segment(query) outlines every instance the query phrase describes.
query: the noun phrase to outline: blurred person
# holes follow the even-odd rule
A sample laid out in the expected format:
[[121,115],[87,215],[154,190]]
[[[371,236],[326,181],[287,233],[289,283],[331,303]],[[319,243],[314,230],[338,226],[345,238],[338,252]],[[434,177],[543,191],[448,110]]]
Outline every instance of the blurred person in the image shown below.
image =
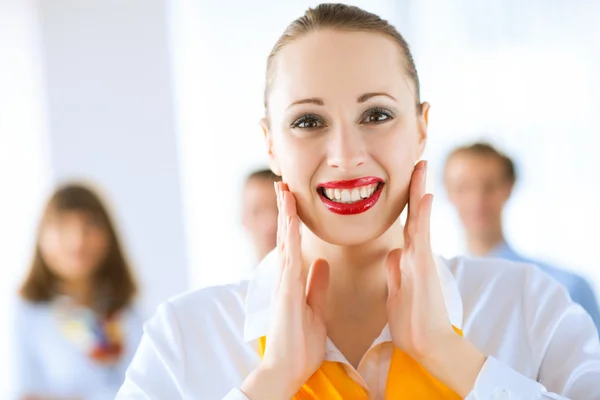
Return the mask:
[[57,189],[47,203],[41,219],[31,267],[20,289],[20,300],[16,315],[17,399],[58,399],[104,400],[114,398],[141,337],[142,320],[133,307],[136,285],[132,272],[123,252],[113,224],[105,206],[92,190],[80,184],[67,184]]
[[482,257],[492,257],[534,264],[561,283],[567,290],[574,301],[578,303],[590,314],[597,328],[600,328],[600,313],[596,297],[589,283],[583,278],[575,274],[526,257],[516,252],[508,243],[504,235],[502,218],[504,208],[512,193],[517,177],[514,161],[488,143],[475,143],[454,149],[447,158],[444,174],[444,180],[449,200],[455,207],[466,234],[467,251],[472,255]]
[[[430,105],[420,99],[418,74],[407,42],[391,24],[374,14],[343,4],[320,4],[291,23],[274,46],[267,60],[263,126],[271,171],[283,177],[276,185],[279,212],[277,246],[259,265],[251,279],[187,293],[165,302],[145,325],[144,336],[116,399],[301,399],[305,400],[346,399],[600,399],[600,343],[591,319],[555,280],[531,265],[496,259],[458,257],[449,261],[432,253],[430,238],[431,194],[426,194],[426,162],[421,158],[425,149]],[[406,224],[399,216],[408,207]],[[236,251],[236,243],[230,243],[230,251]],[[210,268],[227,268],[219,263]]]
[[277,225],[277,218],[278,214],[276,198],[273,185],[281,179],[269,169],[262,169],[254,172],[249,175],[246,180],[243,191],[242,218],[242,223],[246,231],[250,237],[254,247],[256,256],[258,261],[262,260],[268,253],[276,247]]

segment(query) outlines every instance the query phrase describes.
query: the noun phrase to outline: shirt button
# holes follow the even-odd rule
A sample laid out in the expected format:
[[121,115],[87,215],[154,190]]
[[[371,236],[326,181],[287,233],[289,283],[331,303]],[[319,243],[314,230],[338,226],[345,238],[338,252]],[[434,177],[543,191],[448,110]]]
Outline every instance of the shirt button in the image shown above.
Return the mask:
[[508,400],[510,399],[510,395],[507,389],[497,389],[493,392],[492,399],[493,400]]

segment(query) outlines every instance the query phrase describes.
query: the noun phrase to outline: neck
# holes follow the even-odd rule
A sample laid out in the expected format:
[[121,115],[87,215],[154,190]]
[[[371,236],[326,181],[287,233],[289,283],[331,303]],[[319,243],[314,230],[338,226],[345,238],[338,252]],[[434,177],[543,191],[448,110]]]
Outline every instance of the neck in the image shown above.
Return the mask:
[[59,289],[60,293],[65,295],[69,297],[78,304],[84,306],[90,307],[92,304],[92,284],[91,280],[87,279],[82,279],[80,280],[76,280],[63,282],[59,285]]
[[504,237],[502,231],[502,227],[497,228],[489,232],[484,235],[478,234],[467,234],[467,247],[470,254],[481,257],[487,256],[491,252],[500,244],[504,241]]
[[351,246],[335,245],[325,242],[312,233],[309,229],[303,226],[302,237],[302,250],[303,258],[308,263],[318,258],[326,259],[330,266],[330,284],[328,292],[329,297],[334,304],[345,304],[349,307],[358,304],[365,306],[374,302],[378,302],[387,298],[387,285],[385,264],[389,252],[395,248],[401,248],[403,244],[403,227],[399,218],[384,234],[372,241],[358,245]]
[[276,246],[277,245],[269,246],[262,246],[256,245],[256,253],[255,251],[256,256],[257,266]]

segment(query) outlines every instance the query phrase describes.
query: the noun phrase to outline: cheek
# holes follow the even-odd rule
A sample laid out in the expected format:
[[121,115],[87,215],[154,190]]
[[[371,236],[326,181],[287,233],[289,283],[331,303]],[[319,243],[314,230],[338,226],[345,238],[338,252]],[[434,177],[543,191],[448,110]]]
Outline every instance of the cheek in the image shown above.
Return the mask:
[[415,143],[408,140],[403,140],[402,134],[396,134],[388,138],[391,140],[385,140],[385,137],[373,144],[371,153],[376,161],[384,170],[389,177],[390,182],[395,186],[402,187],[408,187],[414,168],[415,164],[418,160],[415,149]]
[[280,135],[280,140],[275,143],[276,157],[281,169],[283,182],[287,183],[292,192],[301,192],[310,186],[310,180],[320,166],[324,146],[319,146],[320,141],[313,139],[301,139],[288,135]]
[[107,234],[103,232],[96,232],[88,237],[85,243],[88,251],[93,257],[100,258],[104,256],[107,253],[109,245],[109,239]]
[[490,203],[493,205],[494,210],[499,211],[501,211],[503,209],[505,202],[505,198],[503,194],[502,193],[495,196]]
[[50,228],[46,228],[41,232],[39,240],[39,247],[43,258],[49,261],[58,259],[62,251],[62,243],[59,232],[55,229]]

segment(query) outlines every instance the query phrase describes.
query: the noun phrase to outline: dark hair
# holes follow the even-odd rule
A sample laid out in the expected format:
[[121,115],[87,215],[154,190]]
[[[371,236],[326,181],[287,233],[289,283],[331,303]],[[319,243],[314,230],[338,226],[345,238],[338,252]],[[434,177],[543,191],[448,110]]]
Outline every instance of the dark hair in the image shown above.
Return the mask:
[[417,70],[408,44],[402,35],[387,21],[372,13],[365,11],[360,8],[343,4],[321,4],[314,8],[309,8],[304,14],[289,25],[274,46],[267,59],[266,78],[266,83],[264,95],[264,101],[265,109],[268,109],[268,96],[271,85],[274,79],[273,62],[276,56],[285,45],[309,33],[322,29],[329,29],[352,32],[367,32],[383,34],[397,43],[406,61],[404,67],[405,71],[414,84],[417,109],[420,113],[420,85]]
[[256,170],[248,175],[246,179],[246,182],[248,182],[256,179],[263,180],[271,182],[276,182],[281,181],[281,177],[273,173],[270,169],[267,168],[263,169]]
[[109,237],[109,244],[108,253],[103,262],[94,273],[92,288],[92,309],[102,315],[110,315],[130,305],[136,293],[137,289],[132,273],[123,253],[116,231],[107,211],[100,199],[91,189],[79,184],[68,184],[57,189],[48,201],[38,228],[38,236],[32,263],[28,274],[20,289],[20,297],[32,302],[45,302],[53,300],[58,294],[56,289],[59,278],[53,274],[42,257],[39,244],[39,235],[48,216],[52,213],[59,213],[67,211],[77,211],[93,215],[104,227]]
[[446,167],[453,157],[460,154],[468,154],[498,159],[504,170],[505,176],[508,181],[513,184],[516,182],[517,176],[515,165],[512,159],[490,144],[483,142],[477,142],[472,144],[462,146],[455,149],[448,155],[446,162]]

